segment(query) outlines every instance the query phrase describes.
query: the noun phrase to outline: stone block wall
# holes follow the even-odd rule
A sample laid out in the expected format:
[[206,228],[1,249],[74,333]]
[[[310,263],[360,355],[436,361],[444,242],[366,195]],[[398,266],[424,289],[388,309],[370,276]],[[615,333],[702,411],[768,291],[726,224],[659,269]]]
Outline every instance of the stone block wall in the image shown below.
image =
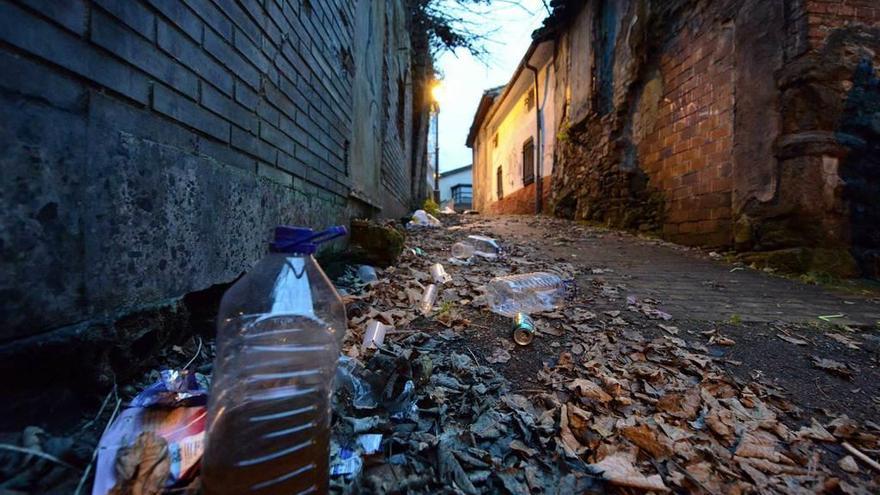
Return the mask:
[[[0,173],[3,177],[0,204],[5,214],[0,223],[0,312],[3,322],[0,344],[114,318],[123,313],[171,302],[190,292],[233,280],[262,256],[273,225],[285,223],[322,227],[378,212],[397,217],[410,207],[412,140],[412,85],[407,14],[404,1],[306,0],[15,0],[0,0],[0,149]],[[352,197],[352,170],[370,167],[378,180]],[[365,116],[366,130],[353,126],[355,93],[363,105],[386,110]],[[351,156],[367,156],[351,143],[383,143],[385,151],[374,160],[352,161]],[[368,78],[354,75],[374,54],[385,62]],[[355,14],[359,2],[376,7],[367,26]],[[368,51],[354,49],[370,42]]]

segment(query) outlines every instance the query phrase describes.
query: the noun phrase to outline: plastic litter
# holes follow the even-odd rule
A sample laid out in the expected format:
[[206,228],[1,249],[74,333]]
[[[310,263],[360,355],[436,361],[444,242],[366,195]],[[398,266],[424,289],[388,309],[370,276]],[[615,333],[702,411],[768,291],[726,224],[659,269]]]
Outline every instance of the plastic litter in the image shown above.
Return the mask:
[[447,260],[450,264],[458,266],[468,266],[473,264],[471,260],[471,258],[466,258],[462,259],[462,258],[451,257]]
[[454,258],[463,259],[468,259],[474,256],[479,256],[486,259],[495,259],[500,255],[502,251],[500,246],[496,240],[485,236],[475,235],[468,236],[467,241],[455,243],[452,247],[452,254]]
[[383,435],[381,434],[364,434],[357,437],[357,442],[365,455],[371,455],[379,452]]
[[386,334],[388,330],[394,328],[375,320],[371,320],[368,324],[365,330],[362,346],[365,349],[377,348],[382,346]]
[[459,259],[470,259],[474,255],[476,250],[474,246],[468,243],[462,242],[454,243],[451,249],[453,257]]
[[474,254],[486,258],[493,259],[499,256],[502,251],[498,242],[494,239],[486,236],[478,235],[469,235],[468,238],[469,243],[473,245],[475,249]]
[[366,370],[360,362],[347,356],[341,356],[338,361],[335,384],[337,390],[345,390],[352,396],[352,404],[355,409],[375,409],[379,404],[378,396],[374,391],[371,385],[362,378],[366,375]]
[[347,447],[341,447],[337,448],[334,444],[333,455],[333,460],[329,470],[331,476],[343,476],[354,475],[360,472],[363,466],[363,461],[357,452]]
[[488,305],[493,312],[509,317],[513,317],[520,312],[528,314],[555,310],[565,297],[567,284],[558,275],[545,272],[536,272],[493,278],[486,287],[486,297]]
[[430,273],[434,281],[438,284],[444,284],[451,281],[452,277],[446,272],[442,264],[436,263],[430,267]]
[[522,346],[529,345],[533,340],[535,332],[535,326],[534,322],[530,316],[521,312],[514,315],[512,338],[517,344]]
[[419,304],[419,310],[422,315],[426,316],[431,313],[438,294],[437,287],[435,284],[430,284],[425,287],[422,298]]
[[132,401],[129,408],[123,410],[104,433],[100,440],[92,495],[105,495],[118,486],[125,486],[130,480],[120,479],[116,466],[120,455],[128,457],[128,462],[137,465],[138,459],[130,459],[136,447],[148,434],[152,442],[165,442],[167,459],[157,459],[169,469],[164,486],[168,489],[185,486],[196,476],[198,463],[202,458],[205,430],[206,408],[208,379],[204,375],[184,370],[165,370],[160,373],[160,381],[143,390]]
[[334,227],[318,233],[306,228],[281,226],[276,229],[270,253],[226,292],[220,306],[214,375],[208,407],[205,453],[202,465],[202,480],[206,494],[238,494],[270,490],[274,493],[294,493],[307,490],[326,494],[329,484],[329,441],[331,385],[335,374],[341,340],[348,324],[344,306],[335,289],[313,257],[318,244],[345,234],[345,227]]
[[437,218],[423,210],[416,210],[413,214],[411,220],[406,225],[407,229],[420,228],[439,228],[442,224]]
[[357,271],[357,276],[365,283],[369,283],[378,280],[378,277],[375,268],[369,265],[360,265]]
[[413,409],[415,405],[414,401],[415,387],[413,380],[407,380],[401,393],[397,396],[383,402],[383,404],[391,414],[391,418],[400,419],[405,418]]

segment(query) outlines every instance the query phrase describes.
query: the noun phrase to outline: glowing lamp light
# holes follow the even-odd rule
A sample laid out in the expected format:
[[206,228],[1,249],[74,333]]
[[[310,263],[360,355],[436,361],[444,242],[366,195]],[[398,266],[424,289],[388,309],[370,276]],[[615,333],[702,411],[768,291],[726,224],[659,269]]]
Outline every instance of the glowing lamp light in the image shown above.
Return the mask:
[[432,101],[439,106],[439,105],[444,98],[445,94],[443,85],[440,81],[436,81],[431,89],[431,93]]

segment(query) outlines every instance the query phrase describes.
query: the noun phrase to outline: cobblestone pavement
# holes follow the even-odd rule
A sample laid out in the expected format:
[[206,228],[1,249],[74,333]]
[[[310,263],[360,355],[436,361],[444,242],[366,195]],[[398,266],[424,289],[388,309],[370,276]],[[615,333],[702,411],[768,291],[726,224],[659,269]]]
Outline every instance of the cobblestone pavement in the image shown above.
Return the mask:
[[680,318],[707,321],[728,321],[732,318],[747,322],[763,322],[782,321],[797,323],[816,322],[818,316],[843,314],[842,318],[833,319],[837,323],[869,327],[877,325],[880,320],[880,299],[833,292],[826,289],[713,259],[701,251],[651,239],[641,238],[628,233],[583,227],[563,220],[525,216],[502,216],[479,219],[469,227],[515,242],[519,239],[540,243],[548,256],[594,268],[610,270],[599,275],[584,272],[583,279],[603,278],[608,283],[624,285],[627,293],[659,299],[661,309]]

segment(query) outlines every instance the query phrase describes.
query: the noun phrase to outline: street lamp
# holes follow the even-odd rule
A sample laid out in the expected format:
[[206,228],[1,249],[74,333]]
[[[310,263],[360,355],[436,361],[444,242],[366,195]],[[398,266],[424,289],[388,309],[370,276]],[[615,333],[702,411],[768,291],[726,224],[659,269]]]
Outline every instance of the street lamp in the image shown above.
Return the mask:
[[434,118],[435,144],[434,154],[435,152],[434,190],[433,194],[435,202],[440,205],[439,162],[439,120],[440,102],[443,98],[443,88],[441,80],[435,80],[431,90],[432,107],[434,111]]

